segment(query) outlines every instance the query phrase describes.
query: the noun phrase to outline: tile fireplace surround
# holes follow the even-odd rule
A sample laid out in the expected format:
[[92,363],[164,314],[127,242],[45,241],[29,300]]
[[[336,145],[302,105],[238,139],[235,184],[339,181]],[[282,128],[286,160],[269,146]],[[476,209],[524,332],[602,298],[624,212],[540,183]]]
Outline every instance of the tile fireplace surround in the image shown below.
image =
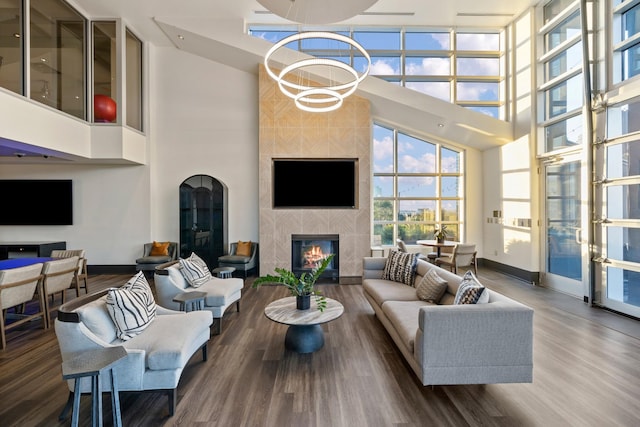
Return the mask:
[[[356,96],[347,97],[340,109],[327,113],[310,113],[299,110],[291,99],[282,95],[275,83],[260,65],[259,76],[259,124],[259,147],[260,269],[262,273],[271,273],[275,267],[291,268],[291,234],[339,234],[340,275],[346,277],[362,275],[362,257],[370,255],[370,167],[371,121],[369,100]],[[355,158],[359,159],[358,205],[356,209],[272,209],[272,158]]]

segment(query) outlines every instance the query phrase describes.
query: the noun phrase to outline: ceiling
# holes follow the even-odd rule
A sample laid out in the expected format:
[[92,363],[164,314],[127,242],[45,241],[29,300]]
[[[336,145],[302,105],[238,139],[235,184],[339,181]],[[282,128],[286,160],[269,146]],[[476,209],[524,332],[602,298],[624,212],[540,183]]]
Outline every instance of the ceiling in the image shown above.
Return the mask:
[[[193,0],[181,2],[173,0],[68,0],[87,16],[94,18],[122,17],[125,22],[143,40],[157,46],[176,46],[186,51],[195,52],[202,48],[196,44],[201,42],[195,39],[194,46],[189,46],[189,39],[182,41],[180,46],[170,39],[171,33],[161,23],[179,22],[181,29],[190,30],[188,22],[194,22],[193,32],[197,33],[205,26],[214,27],[226,22],[243,22],[249,24],[277,24],[284,25],[293,23],[269,11],[256,0]],[[463,27],[476,29],[502,27],[508,24],[528,8],[541,0],[485,0],[481,2],[476,0],[379,0],[375,2],[369,1],[373,6],[354,17],[336,24],[367,26]],[[0,157],[13,158],[15,162],[24,157],[34,160],[48,162],[53,158],[71,160],[62,153],[48,153],[37,147],[5,140],[0,137]]]

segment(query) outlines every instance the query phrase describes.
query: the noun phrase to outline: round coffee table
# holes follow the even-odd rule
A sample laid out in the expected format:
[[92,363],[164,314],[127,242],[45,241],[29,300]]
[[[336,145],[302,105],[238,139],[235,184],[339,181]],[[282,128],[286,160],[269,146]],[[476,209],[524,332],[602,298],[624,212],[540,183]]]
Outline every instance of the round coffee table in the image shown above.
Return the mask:
[[233,273],[236,269],[233,267],[220,267],[213,269],[212,272],[216,277],[224,279],[229,278],[231,278]]
[[326,297],[327,307],[322,313],[317,309],[317,305],[313,296],[311,299],[311,305],[309,309],[305,310],[298,310],[296,307],[296,297],[287,297],[274,301],[264,308],[266,317],[275,322],[289,325],[285,338],[285,348],[298,353],[308,353],[315,352],[324,346],[324,333],[321,324],[334,320],[341,316],[345,310],[343,306],[340,302]]

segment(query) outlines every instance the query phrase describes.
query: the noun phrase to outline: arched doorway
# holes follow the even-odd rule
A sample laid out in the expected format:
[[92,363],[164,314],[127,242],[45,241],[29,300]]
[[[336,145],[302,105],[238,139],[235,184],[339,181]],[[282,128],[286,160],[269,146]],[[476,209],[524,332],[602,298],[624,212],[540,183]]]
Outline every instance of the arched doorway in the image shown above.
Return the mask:
[[194,175],[182,182],[180,186],[180,256],[185,259],[193,252],[203,259],[211,269],[217,267],[217,261],[218,257],[225,254],[228,245],[227,220],[227,187],[215,178],[207,175]]

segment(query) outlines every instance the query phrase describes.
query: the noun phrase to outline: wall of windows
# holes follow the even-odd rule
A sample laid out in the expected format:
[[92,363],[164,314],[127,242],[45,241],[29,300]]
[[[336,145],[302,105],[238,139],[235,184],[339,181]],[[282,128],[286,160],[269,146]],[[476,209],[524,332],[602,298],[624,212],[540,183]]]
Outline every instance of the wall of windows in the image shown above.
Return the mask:
[[380,240],[383,245],[395,245],[396,238],[400,238],[410,245],[421,239],[431,239],[436,226],[446,225],[450,233],[449,240],[463,240],[463,154],[459,151],[420,139],[383,125],[374,124],[372,152],[373,160],[373,231],[374,241]]
[[[3,18],[0,25],[0,87],[25,96],[33,100],[78,118],[95,122],[123,124],[142,131],[142,42],[117,20],[91,22],[63,0],[6,0],[3,4]],[[120,63],[125,65],[126,80],[120,71]],[[29,22],[25,22],[24,10],[28,10]],[[116,57],[120,50],[124,58]],[[123,46],[122,51],[117,47],[120,42]],[[126,110],[126,117],[119,116]],[[123,83],[127,86],[120,89]]]
[[[401,29],[396,28],[369,30],[357,28],[332,28],[328,30],[351,37],[363,46],[371,57],[372,64],[370,74],[385,80],[500,119],[506,119],[504,106],[506,97],[504,88],[505,72],[503,34],[498,30],[483,32],[468,32],[445,29],[427,30],[405,28]],[[326,43],[308,40],[303,40],[295,43],[290,43],[287,47],[318,57],[330,57],[350,64],[359,71],[364,71],[366,61],[354,51],[338,44]],[[249,31],[251,35],[265,39],[274,43],[302,29],[252,26]]]
[[537,113],[540,126],[538,150],[539,154],[549,153],[561,149],[580,146],[583,138],[582,119],[583,91],[581,30],[579,2],[574,2],[571,7],[565,8],[571,3],[565,0],[555,0],[542,7],[542,26],[540,30],[542,40],[538,63],[540,67],[539,103],[541,110]]
[[613,83],[618,83],[640,74],[640,0],[613,0],[612,5],[613,9],[612,14],[613,68]]

